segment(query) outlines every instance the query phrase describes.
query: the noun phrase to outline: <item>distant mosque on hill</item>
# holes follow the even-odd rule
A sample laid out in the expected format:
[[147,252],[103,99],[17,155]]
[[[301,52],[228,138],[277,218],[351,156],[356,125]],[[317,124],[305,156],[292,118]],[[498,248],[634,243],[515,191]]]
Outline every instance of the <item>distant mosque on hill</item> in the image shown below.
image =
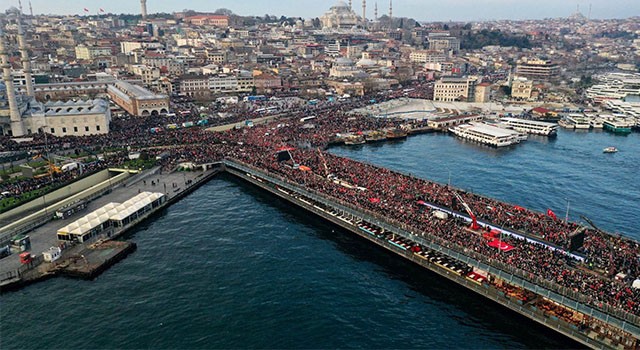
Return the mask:
[[[352,1],[350,0],[348,4],[343,1],[340,1],[330,8],[320,19],[323,28],[342,29],[350,29],[360,25],[367,28],[366,0],[362,0],[362,15],[358,16],[352,8]],[[378,11],[377,2],[374,5],[374,21],[378,21]],[[392,12],[392,0],[389,1],[389,18],[391,18]]]
[[324,28],[332,28],[347,29],[352,28],[357,25],[362,23],[362,19],[356,15],[351,6],[340,0],[336,5],[332,6],[324,15],[319,18]]

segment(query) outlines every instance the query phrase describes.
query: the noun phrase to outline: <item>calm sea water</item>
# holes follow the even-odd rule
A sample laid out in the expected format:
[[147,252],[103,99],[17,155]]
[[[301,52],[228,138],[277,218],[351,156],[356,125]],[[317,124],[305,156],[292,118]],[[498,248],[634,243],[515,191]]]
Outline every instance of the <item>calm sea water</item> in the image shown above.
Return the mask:
[[[562,337],[372,245],[289,206],[285,202],[226,176],[214,180],[134,230],[129,238],[138,243],[138,250],[92,282],[57,278],[0,296],[0,348],[335,348],[565,348],[578,346]],[[354,148],[334,148],[333,152],[445,182],[451,173],[452,184],[540,210],[550,206],[560,212],[570,197],[572,218],[583,213],[605,228],[638,236],[638,179],[636,173],[640,148],[638,134],[618,138],[605,133],[577,134],[562,132],[556,140],[531,140],[512,149],[498,151],[464,143],[446,135],[426,135],[413,137],[404,142]],[[614,144],[621,150],[617,155],[602,155],[602,148]]]

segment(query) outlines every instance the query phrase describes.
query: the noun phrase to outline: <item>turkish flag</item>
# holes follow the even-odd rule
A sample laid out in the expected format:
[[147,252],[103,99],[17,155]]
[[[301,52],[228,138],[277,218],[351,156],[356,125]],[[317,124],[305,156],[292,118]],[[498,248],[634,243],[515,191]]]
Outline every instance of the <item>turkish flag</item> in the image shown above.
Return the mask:
[[557,216],[556,215],[551,209],[547,209],[547,215],[555,220],[557,220]]

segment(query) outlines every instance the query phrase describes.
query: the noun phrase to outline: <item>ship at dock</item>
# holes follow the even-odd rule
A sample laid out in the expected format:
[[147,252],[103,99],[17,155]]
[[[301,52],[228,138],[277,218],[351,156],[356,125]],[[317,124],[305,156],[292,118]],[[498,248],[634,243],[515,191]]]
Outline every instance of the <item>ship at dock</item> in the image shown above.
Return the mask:
[[387,134],[384,132],[377,130],[374,131],[364,132],[364,137],[367,143],[371,143],[384,141],[387,140]]
[[511,129],[529,134],[547,136],[556,136],[557,134],[558,125],[555,123],[544,122],[540,121],[507,117],[509,118],[502,118],[501,121],[506,127]]
[[408,134],[409,133],[405,130],[400,128],[391,128],[386,130],[386,139],[389,140],[398,140],[407,138]]
[[463,124],[449,128],[450,132],[460,138],[497,148],[511,146],[519,143],[527,138],[526,134],[513,130],[502,128],[497,126],[484,123],[472,123],[468,124]]
[[627,134],[631,133],[633,124],[622,118],[612,118],[603,121],[603,127],[605,131],[607,131],[618,134]]

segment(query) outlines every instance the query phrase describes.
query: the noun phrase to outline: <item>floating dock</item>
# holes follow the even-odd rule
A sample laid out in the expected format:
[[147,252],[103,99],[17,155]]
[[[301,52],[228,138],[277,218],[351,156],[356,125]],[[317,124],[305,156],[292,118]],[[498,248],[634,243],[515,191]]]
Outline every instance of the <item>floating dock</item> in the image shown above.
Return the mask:
[[124,258],[131,253],[136,250],[136,244],[132,242],[122,241],[107,241],[96,243],[82,249],[76,254],[66,257],[62,261],[53,263],[52,270],[66,276],[76,277],[83,279],[93,279],[110,267]]

